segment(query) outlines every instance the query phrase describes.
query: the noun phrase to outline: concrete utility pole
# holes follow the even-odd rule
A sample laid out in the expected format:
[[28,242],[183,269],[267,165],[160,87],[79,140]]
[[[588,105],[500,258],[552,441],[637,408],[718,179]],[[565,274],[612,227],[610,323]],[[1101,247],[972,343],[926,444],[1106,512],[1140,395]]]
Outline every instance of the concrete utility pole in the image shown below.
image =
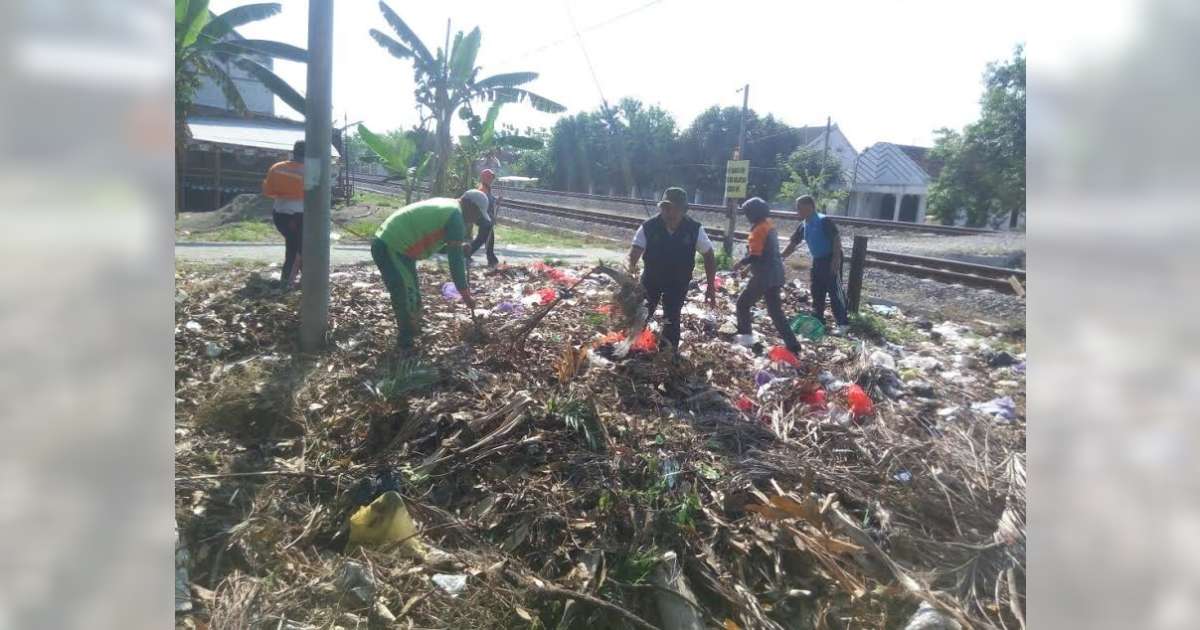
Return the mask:
[[[727,226],[723,250],[726,255],[732,256],[734,234],[736,223],[736,201],[732,199],[727,199]],[[733,155],[733,160],[741,160],[743,154],[745,130],[745,123],[748,107],[749,84],[746,84],[743,89],[743,106],[741,112],[737,147]]]
[[310,0],[309,13],[305,148],[303,262],[301,316],[301,348],[305,353],[323,349],[328,326],[330,255],[330,227],[331,179],[330,150],[332,139],[332,122],[331,99],[333,0]]

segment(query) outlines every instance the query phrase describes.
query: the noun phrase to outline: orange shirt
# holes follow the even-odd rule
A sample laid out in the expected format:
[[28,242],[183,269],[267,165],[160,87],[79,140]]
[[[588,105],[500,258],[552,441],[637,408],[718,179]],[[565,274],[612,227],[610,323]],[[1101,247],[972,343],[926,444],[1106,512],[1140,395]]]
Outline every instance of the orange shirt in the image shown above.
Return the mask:
[[769,234],[774,228],[773,224],[769,218],[760,222],[754,226],[750,233],[748,241],[748,254],[752,256],[759,256],[763,254]]
[[296,200],[304,200],[304,167],[303,163],[289,160],[277,163],[271,166],[263,183],[262,189],[265,196],[277,199]]

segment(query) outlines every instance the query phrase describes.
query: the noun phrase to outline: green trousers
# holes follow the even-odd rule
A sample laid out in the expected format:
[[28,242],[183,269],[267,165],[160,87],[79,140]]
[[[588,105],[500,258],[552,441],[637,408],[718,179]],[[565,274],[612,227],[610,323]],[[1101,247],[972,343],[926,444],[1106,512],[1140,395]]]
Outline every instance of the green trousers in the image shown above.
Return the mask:
[[382,239],[376,238],[372,240],[371,251],[373,259],[380,271],[385,285],[389,292],[397,324],[400,346],[412,346],[419,331],[419,326],[421,307],[421,295],[416,273],[416,262],[404,255],[393,252]]

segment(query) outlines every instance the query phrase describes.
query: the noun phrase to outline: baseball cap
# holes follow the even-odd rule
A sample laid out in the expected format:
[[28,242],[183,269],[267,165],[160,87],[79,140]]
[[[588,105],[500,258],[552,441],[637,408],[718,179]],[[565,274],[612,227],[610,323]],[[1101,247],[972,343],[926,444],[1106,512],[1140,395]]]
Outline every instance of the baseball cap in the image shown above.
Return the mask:
[[474,189],[464,191],[462,197],[477,208],[480,214],[482,223],[490,223],[491,221],[488,212],[488,206],[489,204],[487,195],[481,191]]
[[676,207],[686,210],[688,207],[687,193],[683,188],[677,187],[670,187],[664,191],[663,197],[659,204],[666,202],[671,204]]

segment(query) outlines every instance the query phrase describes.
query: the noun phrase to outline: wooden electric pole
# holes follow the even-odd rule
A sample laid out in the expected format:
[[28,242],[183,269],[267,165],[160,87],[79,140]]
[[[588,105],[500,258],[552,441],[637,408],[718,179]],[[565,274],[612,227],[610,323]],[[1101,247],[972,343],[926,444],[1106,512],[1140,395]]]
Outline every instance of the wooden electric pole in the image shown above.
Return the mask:
[[314,352],[323,348],[328,327],[329,298],[331,173],[330,150],[332,139],[332,122],[331,99],[333,0],[310,0],[309,7],[305,148],[303,252],[302,256],[301,349],[305,352]]
[[[732,256],[734,234],[736,225],[736,199],[726,199],[727,207],[727,226],[723,248],[724,253],[728,256]],[[743,87],[743,105],[739,125],[738,142],[732,158],[734,160],[742,160],[745,131],[745,123],[748,107],[749,84]]]

